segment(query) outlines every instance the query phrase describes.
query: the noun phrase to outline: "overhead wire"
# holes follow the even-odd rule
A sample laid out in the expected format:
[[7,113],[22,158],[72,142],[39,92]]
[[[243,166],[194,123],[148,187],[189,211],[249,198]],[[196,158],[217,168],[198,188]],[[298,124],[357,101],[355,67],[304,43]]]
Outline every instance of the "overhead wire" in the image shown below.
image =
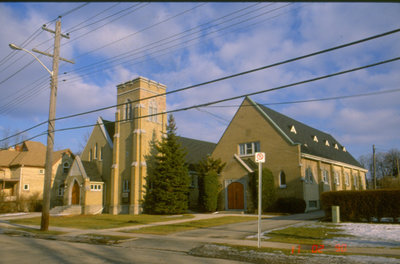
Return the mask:
[[[92,69],[96,66],[107,64],[106,68],[110,67],[108,64],[121,60],[133,55],[137,54],[141,54],[160,46],[176,41],[180,40],[184,38],[207,30],[211,28],[228,22],[244,15],[241,15],[219,23],[215,25],[211,25],[206,28],[201,28],[204,26],[212,23],[226,17],[238,13],[235,11],[224,16],[185,30],[182,32],[174,34],[160,40],[155,41],[138,48],[123,52],[118,55],[113,56],[113,58],[101,60],[90,64],[76,69],[70,72],[76,72],[81,71],[85,69]],[[241,23],[245,22],[246,20],[242,21],[229,26],[223,29],[234,26]],[[269,4],[265,6],[257,9],[258,11],[264,8],[268,7],[273,4]],[[270,10],[260,14],[264,15],[272,11]],[[240,11],[247,9],[245,8],[239,10]],[[190,32],[196,29],[198,31]],[[188,40],[184,41],[188,43]],[[100,69],[104,71],[104,68]],[[97,69],[96,72],[100,70]],[[181,43],[177,44],[180,45]],[[254,11],[249,12],[255,12]]]
[[[198,87],[225,80],[258,71],[285,64],[306,58],[346,47],[354,45],[371,40],[399,32],[400,28],[393,30],[389,31],[379,34],[362,39],[344,44],[333,47],[319,51],[297,57],[279,62],[260,67],[234,74],[215,79],[205,82],[197,84],[174,90],[160,94],[151,96],[137,100],[132,101],[131,103],[147,100],[161,96],[165,96],[171,94],[184,91]],[[124,103],[96,109],[76,114],[69,115],[61,117],[54,119],[54,121],[66,119],[97,112],[120,106],[127,103]]]
[[[228,16],[239,12],[240,11],[242,11],[249,8],[250,7],[252,7],[256,5],[252,5],[241,9],[228,14],[229,15],[226,15],[222,17],[215,19],[212,21],[217,21],[222,19],[223,18]],[[82,74],[81,76],[77,77],[74,79],[73,80],[69,79],[69,84],[71,84],[74,80],[78,80],[76,79],[79,78],[83,77]],[[203,24],[204,25],[209,23],[210,22]],[[168,47],[167,49],[171,48],[172,47]],[[215,31],[213,32],[211,33],[213,33],[217,32]],[[277,10],[275,9],[271,11]],[[259,4],[258,2],[257,4]],[[280,8],[282,8],[281,6]],[[277,9],[279,9],[278,7]],[[164,48],[163,50],[165,50]]]
[[[247,97],[259,94],[280,90],[295,86],[313,82],[345,74],[385,64],[393,62],[400,60],[400,57],[394,57],[394,58],[354,68],[333,73],[301,81],[296,82],[289,84],[267,89],[257,91],[253,92],[213,101],[190,106],[162,112],[158,113],[141,116],[135,117],[132,119],[139,119],[146,118],[154,116],[168,114],[195,109],[225,102]],[[48,132],[58,132],[78,129],[96,126],[98,124],[91,124],[89,125],[85,125],[66,128],[57,129]],[[117,120],[114,122],[121,122],[126,120]],[[53,120],[59,120],[64,118],[57,118]],[[100,108],[104,110],[106,108]],[[35,137],[41,136],[41,134]],[[111,108],[110,106],[106,109]]]

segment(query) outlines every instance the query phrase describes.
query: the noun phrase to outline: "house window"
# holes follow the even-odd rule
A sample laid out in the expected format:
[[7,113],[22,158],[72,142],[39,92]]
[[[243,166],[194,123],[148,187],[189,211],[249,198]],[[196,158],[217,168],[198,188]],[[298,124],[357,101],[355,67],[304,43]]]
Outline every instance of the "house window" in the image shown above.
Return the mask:
[[64,194],[64,190],[65,186],[66,185],[62,184],[60,185],[59,186],[57,192],[57,196],[63,196]]
[[63,173],[66,174],[68,173],[70,165],[68,162],[65,162],[63,165]]
[[309,208],[317,208],[318,202],[315,200],[310,200],[309,203]]
[[346,171],[345,174],[345,182],[346,186],[349,186],[350,182],[349,175]]
[[260,143],[258,142],[249,142],[251,143],[247,143],[239,144],[239,155],[241,156],[254,155],[255,153],[260,151]]
[[286,177],[284,171],[281,171],[279,177],[279,184],[280,188],[286,188]]
[[306,177],[305,179],[306,183],[313,183],[314,181],[313,172],[312,174],[312,169],[309,167],[308,167],[305,172],[306,173]]
[[39,172],[39,174],[44,174],[44,169],[40,169]]
[[339,174],[336,170],[334,173],[334,181],[337,186],[340,185],[340,179]]
[[123,180],[123,192],[129,192],[130,191],[129,184],[129,180]]
[[323,181],[324,183],[329,184],[329,174],[327,170],[325,169],[322,170],[322,175]]
[[23,190],[28,191],[29,189],[29,184],[24,184],[23,186]]

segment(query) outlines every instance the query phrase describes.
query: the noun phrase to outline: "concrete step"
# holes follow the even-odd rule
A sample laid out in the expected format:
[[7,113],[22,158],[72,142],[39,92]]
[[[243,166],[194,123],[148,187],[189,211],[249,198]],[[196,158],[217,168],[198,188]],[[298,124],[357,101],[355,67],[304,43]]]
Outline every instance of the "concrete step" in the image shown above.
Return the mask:
[[53,215],[77,215],[81,214],[81,210],[82,210],[80,205],[69,205],[65,206],[57,206],[50,210],[50,214]]

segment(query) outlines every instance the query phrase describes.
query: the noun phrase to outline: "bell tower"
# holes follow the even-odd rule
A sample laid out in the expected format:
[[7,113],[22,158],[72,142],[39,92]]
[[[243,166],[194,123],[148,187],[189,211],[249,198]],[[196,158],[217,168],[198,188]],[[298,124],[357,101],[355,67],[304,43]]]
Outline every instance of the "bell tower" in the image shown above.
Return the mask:
[[141,203],[144,194],[145,178],[147,175],[147,169],[145,157],[150,151],[150,143],[154,134],[157,140],[161,139],[162,134],[165,130],[167,121],[166,114],[158,114],[166,111],[166,95],[158,96],[157,95],[166,93],[166,86],[143,77],[140,77],[117,86],[117,111],[115,125],[113,164],[111,179],[111,207],[110,213],[115,214],[123,213],[136,214],[140,214],[142,210]]

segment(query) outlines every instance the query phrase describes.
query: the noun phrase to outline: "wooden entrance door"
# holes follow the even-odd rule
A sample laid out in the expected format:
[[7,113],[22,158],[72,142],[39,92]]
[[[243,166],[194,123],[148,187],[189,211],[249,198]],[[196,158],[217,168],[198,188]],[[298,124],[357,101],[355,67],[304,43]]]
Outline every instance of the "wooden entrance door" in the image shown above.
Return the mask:
[[78,183],[75,180],[75,182],[72,189],[71,204],[74,205],[79,205],[80,188]]
[[244,209],[244,188],[242,184],[238,182],[232,182],[228,187],[228,209]]

